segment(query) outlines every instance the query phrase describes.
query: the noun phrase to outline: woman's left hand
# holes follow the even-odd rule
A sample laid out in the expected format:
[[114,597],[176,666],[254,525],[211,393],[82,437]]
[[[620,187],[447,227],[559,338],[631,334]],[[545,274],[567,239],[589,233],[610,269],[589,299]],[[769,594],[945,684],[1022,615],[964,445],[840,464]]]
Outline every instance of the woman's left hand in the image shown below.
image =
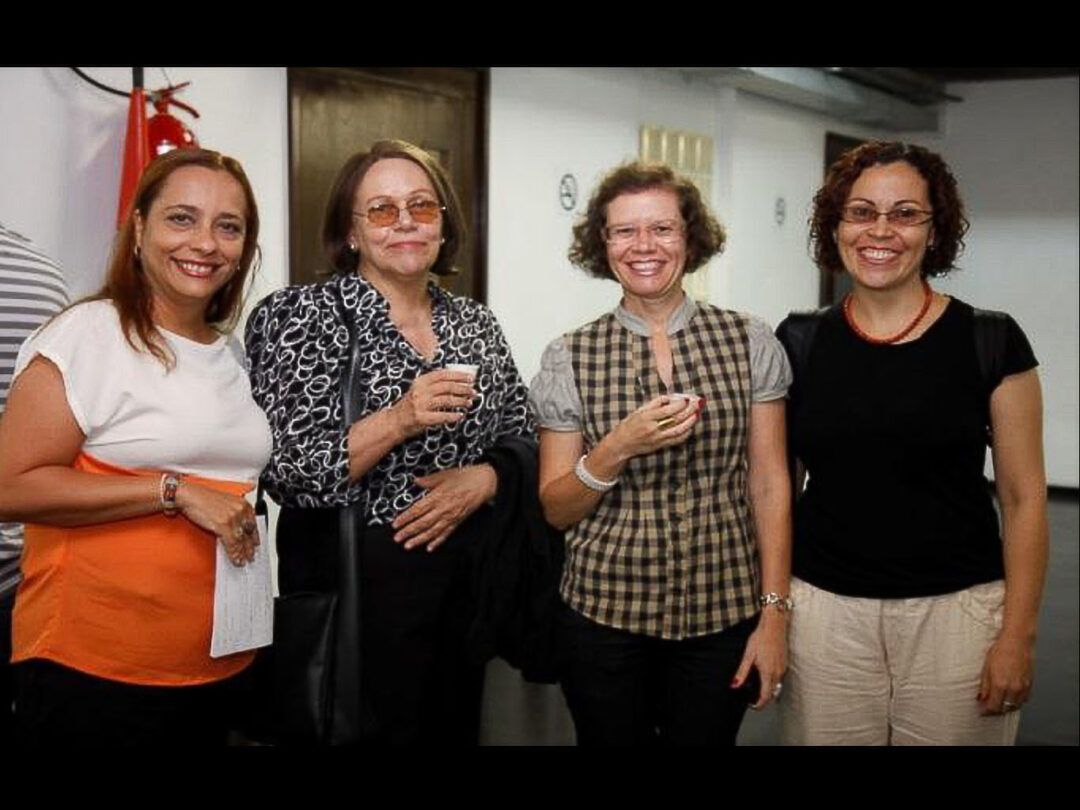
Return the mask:
[[757,629],[750,635],[741,662],[731,686],[733,690],[742,687],[750,673],[751,668],[756,668],[760,678],[760,690],[757,701],[749,707],[758,711],[778,697],[787,665],[786,616],[768,607],[761,615]]
[[428,490],[426,495],[397,517],[392,525],[396,532],[394,542],[403,542],[406,550],[425,545],[428,551],[435,551],[467,517],[495,494],[497,486],[497,478],[493,468],[485,464],[446,470],[415,479],[416,483]]
[[983,667],[980,688],[977,698],[984,714],[999,714],[1019,709],[1028,699],[1033,680],[1033,656],[1032,645],[1024,640],[1001,637],[989,648]]

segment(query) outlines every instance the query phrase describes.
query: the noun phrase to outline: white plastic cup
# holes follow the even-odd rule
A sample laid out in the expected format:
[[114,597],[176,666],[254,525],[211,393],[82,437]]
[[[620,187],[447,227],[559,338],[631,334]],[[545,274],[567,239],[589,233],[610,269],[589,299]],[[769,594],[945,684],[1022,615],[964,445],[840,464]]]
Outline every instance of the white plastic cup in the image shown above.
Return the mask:
[[683,393],[673,393],[668,396],[674,400],[676,399],[687,400],[697,404],[701,402],[702,398],[700,395]]
[[445,366],[446,370],[468,374],[470,376],[470,380],[475,380],[478,372],[479,366],[475,364],[452,363]]

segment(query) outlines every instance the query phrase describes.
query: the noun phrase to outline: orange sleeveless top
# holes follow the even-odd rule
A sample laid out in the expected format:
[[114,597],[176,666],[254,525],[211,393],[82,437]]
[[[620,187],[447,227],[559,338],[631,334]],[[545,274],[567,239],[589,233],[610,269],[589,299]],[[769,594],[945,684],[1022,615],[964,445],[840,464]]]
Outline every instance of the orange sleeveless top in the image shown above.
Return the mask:
[[[78,527],[61,527],[26,524],[22,568],[24,576],[17,593],[12,626],[13,662],[42,657],[94,676],[140,685],[180,686],[214,682],[238,673],[250,664],[255,653],[248,651],[218,658],[210,658],[217,539],[181,516],[156,515]],[[136,471],[115,467],[81,452],[73,467],[94,474],[160,476],[160,472]],[[230,494],[243,495],[252,488],[247,484],[188,476],[184,479]]]

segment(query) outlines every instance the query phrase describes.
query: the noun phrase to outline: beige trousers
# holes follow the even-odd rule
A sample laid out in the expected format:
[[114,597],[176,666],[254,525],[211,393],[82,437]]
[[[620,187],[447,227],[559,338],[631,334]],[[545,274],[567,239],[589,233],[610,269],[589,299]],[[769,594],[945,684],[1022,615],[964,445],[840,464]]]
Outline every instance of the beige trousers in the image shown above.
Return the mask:
[[795,605],[789,625],[789,666],[779,704],[784,745],[1013,745],[1019,726],[1019,711],[1000,715],[981,715],[977,696],[986,652],[1001,630],[1005,583],[1000,580],[942,596],[901,599],[874,599],[839,596],[793,578],[791,592]]

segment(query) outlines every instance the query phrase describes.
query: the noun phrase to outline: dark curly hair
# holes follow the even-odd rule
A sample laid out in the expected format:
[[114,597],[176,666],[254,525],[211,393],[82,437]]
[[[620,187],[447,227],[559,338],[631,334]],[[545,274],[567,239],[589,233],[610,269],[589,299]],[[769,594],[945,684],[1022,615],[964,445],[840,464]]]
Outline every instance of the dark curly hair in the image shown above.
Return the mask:
[[446,173],[433,156],[424,150],[406,141],[386,139],[375,142],[368,151],[356,153],[348,159],[339,171],[329,194],[322,230],[323,251],[333,273],[350,274],[356,272],[360,262],[360,255],[349,246],[349,235],[352,228],[353,208],[356,192],[368,170],[380,160],[396,158],[408,160],[420,166],[430,179],[440,202],[446,209],[442,218],[442,234],[444,241],[430,272],[442,276],[451,275],[457,272],[454,265],[465,238],[466,230],[461,206]]
[[662,164],[648,164],[636,161],[618,166],[607,174],[593,193],[584,216],[573,228],[574,240],[568,254],[571,263],[592,275],[602,278],[614,278],[607,257],[607,246],[603,233],[605,227],[608,204],[621,195],[655,189],[669,189],[676,193],[686,229],[686,258],[684,273],[692,273],[723,250],[726,236],[723,227],[711,214],[696,186],[687,179],[675,175],[671,168]]
[[923,147],[900,142],[872,140],[845,153],[830,167],[824,184],[814,196],[809,239],[812,256],[817,266],[823,270],[843,273],[845,269],[838,251],[835,234],[841,220],[841,213],[852,187],[864,170],[872,166],[903,162],[909,163],[926,180],[933,213],[933,242],[927,247],[920,271],[923,277],[941,277],[955,268],[955,260],[964,248],[963,236],[969,228],[955,178],[944,160],[937,154]]

